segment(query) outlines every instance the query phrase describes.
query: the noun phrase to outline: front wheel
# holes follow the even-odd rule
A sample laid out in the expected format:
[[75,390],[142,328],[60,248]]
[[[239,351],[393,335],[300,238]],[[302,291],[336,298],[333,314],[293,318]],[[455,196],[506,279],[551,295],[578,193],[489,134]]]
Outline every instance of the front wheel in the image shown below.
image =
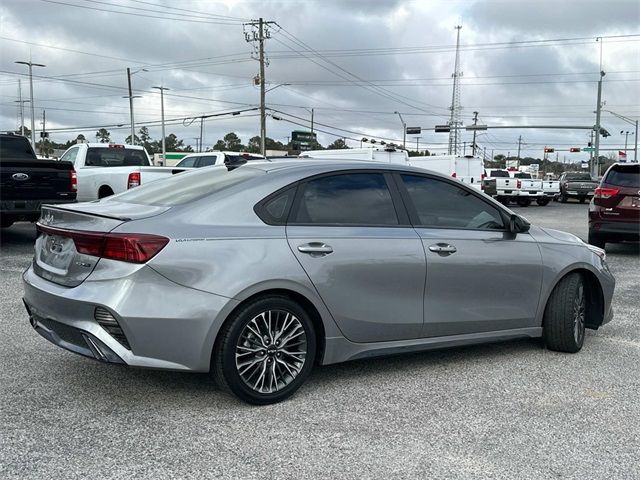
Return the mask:
[[251,404],[262,405],[275,403],[290,397],[305,381],[312,369],[316,351],[316,337],[312,322],[307,312],[298,304],[286,297],[278,296],[268,296],[257,299],[238,310],[221,330],[214,352],[212,369],[218,384],[223,388],[229,390],[241,399]]
[[521,207],[528,207],[531,203],[531,199],[529,198],[524,197],[520,197],[518,198],[517,199],[517,204]]
[[555,287],[547,303],[543,321],[543,338],[546,345],[550,350],[572,353],[578,352],[583,346],[585,334],[586,304],[586,291],[583,277],[578,273],[571,273],[563,278]]
[[536,199],[536,203],[540,206],[546,206],[549,202],[549,198],[547,197],[541,197]]

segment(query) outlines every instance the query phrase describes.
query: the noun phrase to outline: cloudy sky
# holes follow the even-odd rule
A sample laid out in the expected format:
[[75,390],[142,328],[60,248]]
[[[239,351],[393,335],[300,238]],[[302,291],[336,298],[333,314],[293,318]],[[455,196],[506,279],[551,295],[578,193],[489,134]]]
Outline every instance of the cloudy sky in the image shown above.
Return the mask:
[[[160,95],[153,85],[170,88],[165,94],[166,129],[193,146],[198,142],[201,115],[224,114],[204,122],[204,146],[211,146],[228,131],[237,132],[244,142],[259,132],[259,118],[254,108],[259,105],[259,88],[252,83],[260,65],[254,58],[254,45],[244,39],[253,30],[244,23],[260,17],[271,22],[266,48],[269,63],[266,72],[268,107],[280,111],[267,119],[267,135],[284,143],[292,130],[309,128],[310,111],[313,107],[320,142],[325,145],[343,135],[350,146],[359,146],[361,137],[402,142],[402,127],[396,111],[401,113],[408,126],[432,127],[447,123],[452,94],[456,25],[461,25],[461,121],[471,124],[474,110],[479,112],[479,123],[490,125],[594,125],[601,43],[595,39],[602,36],[602,68],[606,73],[603,85],[604,108],[636,120],[640,115],[640,3],[636,0],[506,0],[321,0],[237,1],[181,0],[3,0],[0,4],[0,130],[14,130],[18,124],[18,80],[22,83],[23,100],[29,97],[27,67],[13,62],[30,60],[47,66],[33,69],[36,127],[40,131],[43,108],[52,140],[62,142],[82,134],[91,139],[99,127],[106,126],[116,141],[123,141],[129,131],[126,67],[134,71],[135,125],[147,124],[153,138],[160,138]],[[571,146],[587,146],[588,130],[490,129],[478,135],[477,144],[488,152],[516,154],[519,135],[523,140],[522,155],[541,156],[544,145],[566,150]],[[623,149],[625,137],[619,133],[634,128],[606,111],[602,123],[613,134],[602,142],[605,149]],[[447,134],[423,131],[418,144],[438,153],[446,152]],[[581,160],[588,155],[559,152],[560,159]],[[415,149],[416,135],[407,136],[407,143]],[[471,142],[471,133],[464,132],[463,140]],[[30,111],[25,103],[28,126]],[[242,109],[241,115],[226,115]]]

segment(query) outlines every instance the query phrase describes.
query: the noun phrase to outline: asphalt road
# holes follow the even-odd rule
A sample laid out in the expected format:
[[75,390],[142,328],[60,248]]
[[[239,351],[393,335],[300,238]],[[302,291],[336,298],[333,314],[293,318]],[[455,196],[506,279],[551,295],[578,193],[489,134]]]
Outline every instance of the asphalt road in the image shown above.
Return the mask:
[[[596,332],[588,331],[585,348],[575,355],[547,351],[536,341],[520,341],[348,363],[317,369],[304,387],[291,400],[268,407],[250,407],[218,391],[207,375],[148,371],[101,364],[67,352],[48,343],[32,330],[21,302],[21,272],[31,260],[34,228],[22,223],[3,232],[0,262],[0,410],[0,479],[55,478],[261,478],[508,478],[640,478],[640,258],[637,246],[623,245],[608,247],[608,261],[617,281],[614,321]],[[515,208],[536,224],[569,231],[586,239],[586,205],[553,203],[545,207]]]

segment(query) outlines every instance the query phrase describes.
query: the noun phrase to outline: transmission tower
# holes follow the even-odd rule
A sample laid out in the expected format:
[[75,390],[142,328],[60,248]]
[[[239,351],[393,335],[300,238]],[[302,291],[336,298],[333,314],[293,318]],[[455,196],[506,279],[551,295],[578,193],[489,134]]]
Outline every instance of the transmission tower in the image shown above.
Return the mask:
[[448,149],[448,153],[451,154],[458,155],[460,151],[460,144],[459,129],[462,124],[460,118],[461,114],[460,95],[460,89],[459,80],[463,74],[460,70],[459,48],[460,46],[460,31],[463,26],[459,25],[454,28],[457,30],[455,61],[454,71],[452,75],[453,79],[453,85],[452,100],[450,109],[451,111],[449,124],[450,130]]

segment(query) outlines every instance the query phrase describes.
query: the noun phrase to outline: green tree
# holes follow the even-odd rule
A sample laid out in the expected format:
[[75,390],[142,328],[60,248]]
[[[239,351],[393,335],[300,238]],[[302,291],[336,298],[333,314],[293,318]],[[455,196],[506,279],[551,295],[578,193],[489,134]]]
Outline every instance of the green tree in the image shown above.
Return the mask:
[[84,143],[86,141],[86,137],[82,134],[79,134],[76,138],[76,143]]
[[[30,138],[30,132],[31,132],[29,128],[25,126],[24,127],[24,136]],[[21,130],[19,129],[17,129],[14,133],[18,135],[20,135],[21,134]]]
[[339,138],[334,141],[334,142],[327,146],[327,149],[347,149],[349,148],[346,143],[344,139],[340,138]]
[[222,140],[218,140],[214,146],[212,150],[221,151],[226,149],[226,145],[224,141]]
[[[185,146],[183,139],[178,139],[176,135],[171,132],[165,139],[165,147],[167,152],[193,152],[193,148],[189,145]],[[160,142],[154,142],[154,144],[159,146],[161,152],[161,146]]]
[[[140,138],[136,135],[134,135],[134,140],[133,145],[140,145],[141,143],[141,142]],[[131,135],[128,135],[125,139],[125,143],[128,144],[132,144],[131,139]]]
[[224,143],[225,141],[226,150],[233,151],[239,151],[244,150],[245,147],[242,144],[240,139],[234,132],[230,132],[223,137]]
[[251,138],[250,138],[246,147],[246,151],[250,152],[251,153],[260,153],[260,146],[261,140],[260,136],[255,136]]
[[101,143],[109,143],[110,141],[110,132],[104,128],[100,128],[96,133],[96,139]]

